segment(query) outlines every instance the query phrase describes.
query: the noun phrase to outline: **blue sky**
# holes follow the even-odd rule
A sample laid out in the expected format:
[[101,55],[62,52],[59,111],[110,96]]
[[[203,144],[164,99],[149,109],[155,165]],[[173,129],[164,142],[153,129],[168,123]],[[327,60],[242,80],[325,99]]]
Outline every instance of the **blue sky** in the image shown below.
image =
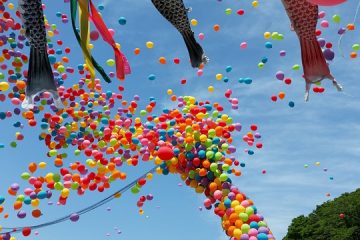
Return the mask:
[[[200,100],[218,101],[223,104],[236,121],[242,123],[244,130],[235,142],[238,149],[237,158],[246,163],[246,168],[242,169],[243,175],[235,180],[235,184],[253,200],[278,239],[285,235],[292,218],[302,214],[308,214],[318,205],[347,191],[352,191],[359,187],[358,178],[360,171],[360,103],[358,76],[360,76],[359,60],[350,60],[348,56],[352,45],[360,42],[359,30],[349,33],[344,37],[343,46],[346,58],[340,57],[338,49],[334,47],[337,56],[330,65],[333,74],[344,87],[344,93],[337,93],[329,81],[322,82],[326,89],[324,94],[311,93],[310,102],[303,102],[304,84],[300,71],[292,71],[292,65],[301,63],[299,45],[295,33],[290,31],[290,23],[280,1],[259,1],[259,8],[253,9],[249,0],[207,0],[185,1],[185,5],[193,7],[189,17],[198,20],[199,25],[193,28],[196,35],[202,31],[206,38],[200,42],[211,61],[200,78],[187,62],[187,51],[181,37],[171,25],[158,13],[149,0],[109,0],[94,2],[106,6],[102,13],[108,26],[116,30],[115,39],[122,44],[122,50],[129,59],[133,72],[125,81],[126,95],[129,100],[135,93],[141,96],[144,105],[151,96],[156,97],[158,103],[157,112],[164,107],[174,106],[166,94],[166,89],[172,89],[176,95],[194,95]],[[226,239],[217,216],[210,211],[198,211],[204,197],[183,186],[177,186],[181,181],[179,176],[158,176],[144,187],[142,193],[155,195],[154,201],[145,203],[145,215],[139,215],[136,205],[137,197],[130,193],[84,216],[75,224],[67,222],[40,230],[39,236],[33,236],[27,239],[97,239],[124,239],[128,240],[143,239]],[[0,195],[6,195],[8,186],[14,182],[21,182],[20,175],[26,168],[29,162],[52,161],[46,157],[46,148],[36,139],[39,129],[26,127],[21,131],[25,136],[25,140],[19,143],[16,149],[8,147],[18,130],[11,125],[19,119],[13,118],[1,122],[0,142],[8,145],[5,149],[0,149]],[[38,220],[29,219],[21,220],[11,217],[7,220],[0,220],[0,226],[18,226],[41,223],[81,209],[121,188],[125,183],[118,182],[103,194],[87,193],[82,197],[72,195],[66,206],[49,206],[42,202],[43,217]],[[54,1],[46,0],[47,7],[45,13],[52,24],[56,23],[61,33],[59,39],[72,48],[71,65],[82,63],[81,51],[76,44],[69,24],[63,24],[54,14],[59,11],[69,15],[69,5],[60,0]],[[357,3],[352,0],[338,7],[324,8],[331,25],[329,29],[323,29],[325,39],[334,43],[338,41],[337,29],[352,21]],[[241,139],[249,124],[257,123],[263,137],[264,149],[250,157],[242,151],[245,147]],[[111,49],[101,41],[95,41],[94,54],[104,66],[107,59],[114,57]],[[264,31],[283,33],[286,38],[282,41],[273,41],[274,47],[270,50],[265,48]],[[233,97],[239,98],[239,110],[232,110],[224,97],[225,89],[233,89]],[[129,181],[152,167],[149,163],[136,168],[128,168]],[[274,74],[280,70],[293,79],[293,84],[288,86],[277,80]],[[269,98],[281,91],[286,92],[286,99],[274,103]],[[244,85],[237,82],[240,77],[253,77],[253,85]],[[229,83],[214,80],[218,72],[230,77]],[[265,56],[270,59],[263,70],[258,69],[257,64]],[[338,13],[342,18],[341,24],[332,24],[331,17]],[[111,85],[103,84],[104,88],[116,91],[118,83],[115,79]],[[163,55],[170,64],[160,65],[157,59]],[[179,66],[170,63],[175,56],[183,60]],[[70,86],[77,81],[76,75],[66,81],[65,85]],[[128,20],[125,26],[118,25],[118,19],[122,16]],[[146,41],[154,41],[154,49],[145,49]],[[247,12],[243,17],[235,14],[241,7]],[[219,24],[222,29],[218,32],[212,31],[213,24]],[[248,48],[242,51],[239,46],[244,41],[248,42]],[[0,109],[12,110],[6,103],[0,103]],[[141,48],[141,54],[135,57],[133,50],[137,47]],[[147,79],[149,74],[155,74],[157,78],[154,82]],[[226,75],[225,68],[230,64],[234,70]],[[233,8],[233,15],[225,15],[226,8]],[[287,57],[279,57],[279,50],[286,50]],[[215,92],[210,94],[206,88],[211,85],[215,87]],[[290,100],[295,102],[295,108],[287,107]],[[186,78],[189,82],[181,86],[180,80]],[[121,229],[122,233],[118,235],[115,228]],[[268,171],[264,176],[262,170]]]

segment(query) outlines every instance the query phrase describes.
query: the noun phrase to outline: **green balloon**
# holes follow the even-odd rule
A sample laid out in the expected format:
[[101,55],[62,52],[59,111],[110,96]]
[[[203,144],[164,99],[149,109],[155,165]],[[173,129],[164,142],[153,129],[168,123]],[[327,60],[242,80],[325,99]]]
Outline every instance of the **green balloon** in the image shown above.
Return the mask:
[[60,175],[55,173],[53,176],[54,183],[55,181],[56,183],[60,181],[61,177]]
[[228,175],[224,173],[223,172],[220,176],[220,180],[223,182],[224,182],[228,179]]
[[[247,224],[243,224],[241,227],[241,231],[244,233],[248,233],[250,229],[250,226]],[[240,215],[239,216],[242,221],[247,221],[248,219],[248,217],[246,213],[240,213]]]
[[[239,217],[241,220],[241,221],[246,222],[249,218],[249,216],[245,213],[241,213],[240,212]],[[245,231],[244,231],[245,230],[247,229],[247,225],[246,227],[247,224],[244,224],[241,228],[241,230],[245,233]],[[249,232],[250,227],[248,224],[248,227],[249,229],[246,231],[246,234],[248,230]],[[244,229],[243,231],[243,229],[242,229],[244,226]]]
[[224,156],[219,152],[218,151],[215,155],[215,160],[217,161],[222,160],[220,159]]
[[355,51],[359,51],[360,49],[360,44],[354,44],[352,47],[353,50]]
[[136,194],[140,192],[140,189],[136,186],[135,186],[131,188],[131,192],[134,194]]
[[254,209],[251,207],[247,207],[245,211],[249,216],[253,214],[254,214]]
[[210,168],[211,171],[214,172],[217,170],[218,166],[216,163],[211,163]]
[[333,21],[333,22],[338,23],[340,23],[341,19],[341,17],[339,15],[335,15],[332,17]]
[[21,178],[24,180],[28,180],[31,176],[28,172],[25,172],[21,174]]
[[57,181],[54,185],[54,188],[59,191],[63,190],[64,187],[63,187],[62,183],[58,182]]
[[71,189],[73,190],[77,190],[79,186],[79,183],[75,182],[74,181],[71,185]]
[[23,195],[18,195],[16,199],[18,201],[19,201],[23,202],[25,198],[25,196]]

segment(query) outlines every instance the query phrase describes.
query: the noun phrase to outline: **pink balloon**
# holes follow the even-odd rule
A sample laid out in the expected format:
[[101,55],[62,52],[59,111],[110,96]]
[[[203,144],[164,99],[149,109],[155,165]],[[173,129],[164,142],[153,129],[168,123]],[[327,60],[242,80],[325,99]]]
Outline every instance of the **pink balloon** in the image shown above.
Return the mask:
[[347,1],[345,0],[306,0],[309,2],[316,5],[323,6],[335,6],[343,3]]

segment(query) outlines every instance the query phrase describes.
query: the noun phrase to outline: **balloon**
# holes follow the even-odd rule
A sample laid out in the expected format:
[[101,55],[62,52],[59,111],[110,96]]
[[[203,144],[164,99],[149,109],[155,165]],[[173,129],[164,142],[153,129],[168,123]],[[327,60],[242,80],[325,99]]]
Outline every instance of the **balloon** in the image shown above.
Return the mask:
[[120,17],[118,21],[120,25],[126,25],[127,21],[125,17]]
[[166,161],[171,160],[174,156],[174,150],[173,152],[172,148],[168,147],[164,146],[166,147],[160,147],[158,151],[158,157],[162,160]]
[[190,22],[192,26],[197,26],[198,25],[198,21],[195,19],[191,19]]
[[348,0],[306,0],[309,2],[316,5],[325,6],[335,6],[343,3],[347,1]]
[[154,47],[154,43],[150,41],[149,41],[147,42],[146,43],[146,47],[150,49]]
[[37,218],[41,216],[42,214],[40,210],[38,209],[36,209],[32,211],[32,216],[35,218]]
[[98,39],[100,35],[98,31],[94,30],[90,32],[90,39],[93,41],[99,40]]
[[29,236],[31,233],[31,228],[25,227],[27,228],[23,228],[22,230],[22,234],[25,236]]
[[77,213],[74,213],[70,215],[69,219],[73,222],[77,222],[78,221],[80,217]]
[[0,91],[7,91],[8,90],[10,86],[9,87],[9,83],[5,82],[0,82]]
[[[34,108],[28,111],[20,109],[26,88],[29,58],[27,49],[29,45],[19,19],[13,16],[15,11],[5,11],[6,5],[3,4],[1,10],[4,16],[2,29],[5,33],[0,42],[2,53],[0,57],[0,92],[0,101],[5,101],[6,108],[0,111],[0,120],[16,116],[15,133],[16,140],[0,146],[17,146],[24,136],[21,130],[24,126],[36,127],[39,139],[48,150],[43,155],[49,159],[29,163],[27,171],[20,175],[26,186],[15,184],[7,187],[8,193],[16,199],[12,202],[15,213],[20,219],[26,217],[23,207],[33,206],[34,210],[30,210],[28,216],[36,218],[42,217],[40,201],[47,201],[50,206],[54,202],[65,206],[71,194],[82,196],[88,191],[106,192],[113,182],[128,180],[123,165],[142,166],[141,161],[148,161],[155,164],[154,168],[126,187],[124,191],[118,191],[106,199],[118,198],[128,189],[135,194],[141,192],[143,186],[155,176],[155,172],[162,175],[175,174],[181,175],[182,185],[192,187],[196,193],[202,194],[205,208],[213,211],[220,218],[224,232],[234,239],[269,239],[272,233],[266,225],[262,226],[257,210],[253,203],[232,184],[232,176],[241,176],[241,171],[236,168],[246,166],[233,157],[237,151],[233,138],[243,127],[224,112],[224,107],[219,103],[213,103],[190,96],[179,96],[171,89],[166,90],[169,97],[178,107],[156,110],[157,100],[152,97],[146,103],[137,95],[129,99],[124,87],[120,85],[116,91],[104,86],[101,78],[92,76],[91,64],[87,63],[72,65],[71,53],[77,54],[80,48],[72,50],[67,46],[66,38],[57,37],[62,29],[46,19],[49,60],[52,64],[54,75],[60,96],[64,103],[64,109],[56,109],[50,93],[42,93],[34,98]],[[252,125],[243,140],[247,146],[245,150],[250,156],[262,147],[261,136],[256,125]],[[208,87],[208,92],[214,92],[217,85],[229,82],[238,74],[232,66],[226,66],[223,72],[215,73],[215,78],[220,81]],[[237,110],[240,102],[233,87],[225,92],[226,103],[232,106],[228,110]],[[168,57],[172,57],[174,65],[186,60],[164,52],[155,58],[157,63],[165,64],[169,61]],[[146,202],[152,200],[154,196],[150,194],[139,197],[137,204],[140,214],[144,213],[143,207]],[[276,32],[268,32],[264,34],[265,39],[282,40],[283,34]],[[239,43],[242,50],[249,46],[256,47],[250,40],[250,36],[245,36]],[[90,34],[90,41],[105,39],[99,30],[92,30]],[[83,211],[62,217],[76,223]],[[252,78],[245,76],[238,78],[238,82],[248,85],[254,82]],[[115,59],[105,58],[106,67],[119,67]],[[201,66],[194,72],[195,76],[207,76],[206,69]],[[65,24],[70,17],[57,11],[56,16]],[[274,59],[263,56],[260,67],[265,68],[265,64]],[[28,235],[37,227],[17,229]],[[64,152],[75,154],[77,161],[68,161],[68,155]],[[53,172],[43,173],[48,164],[54,165]],[[190,77],[179,78],[181,85],[188,84]],[[121,16],[118,20],[119,25],[126,25],[126,19]],[[147,73],[148,80],[155,80],[157,75]],[[145,46],[150,49],[154,47],[154,42],[148,41]],[[220,23],[212,26],[215,32],[220,31]],[[158,87],[164,85],[159,81],[149,84]],[[134,55],[140,55],[140,49],[134,46]],[[111,78],[116,77],[116,72],[105,73]],[[252,1],[252,7],[259,7],[259,1]],[[227,7],[225,14],[230,15],[234,10]],[[245,10],[239,9],[236,14],[244,16]],[[270,50],[273,46],[270,41],[264,44]],[[205,37],[204,32],[197,36],[202,41]],[[195,26],[199,22],[194,18],[190,23]],[[108,29],[107,33],[114,35],[116,30]],[[98,10],[103,10],[105,5],[98,5]],[[91,205],[88,209],[94,209],[99,205]],[[154,73],[163,76],[163,74],[154,69]],[[0,197],[0,204],[4,203],[5,198]],[[75,80],[66,83],[67,77]],[[14,4],[8,4],[8,8],[14,8]],[[87,47],[92,50],[93,45],[89,43]],[[1,238],[10,239],[10,234]],[[120,47],[115,42],[112,47]],[[280,56],[285,56],[285,52],[280,52]],[[54,201],[48,201],[54,197],[58,198]]]

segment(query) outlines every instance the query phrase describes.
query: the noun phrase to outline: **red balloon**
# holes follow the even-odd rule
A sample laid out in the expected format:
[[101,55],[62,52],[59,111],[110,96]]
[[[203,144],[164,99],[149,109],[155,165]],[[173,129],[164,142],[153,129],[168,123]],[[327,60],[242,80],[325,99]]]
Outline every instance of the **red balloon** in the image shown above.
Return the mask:
[[166,146],[164,147],[160,147],[158,151],[158,157],[162,160],[166,161],[170,160],[174,157],[174,153],[172,149],[172,148]]
[[94,31],[91,31],[90,34],[90,38],[93,42],[94,41],[98,40],[99,36],[99,31],[98,33],[95,29]]
[[335,6],[343,3],[347,1],[345,0],[306,0],[309,2],[316,5],[323,6]]
[[31,233],[31,228],[26,227],[22,229],[22,234],[25,236],[29,236]]

